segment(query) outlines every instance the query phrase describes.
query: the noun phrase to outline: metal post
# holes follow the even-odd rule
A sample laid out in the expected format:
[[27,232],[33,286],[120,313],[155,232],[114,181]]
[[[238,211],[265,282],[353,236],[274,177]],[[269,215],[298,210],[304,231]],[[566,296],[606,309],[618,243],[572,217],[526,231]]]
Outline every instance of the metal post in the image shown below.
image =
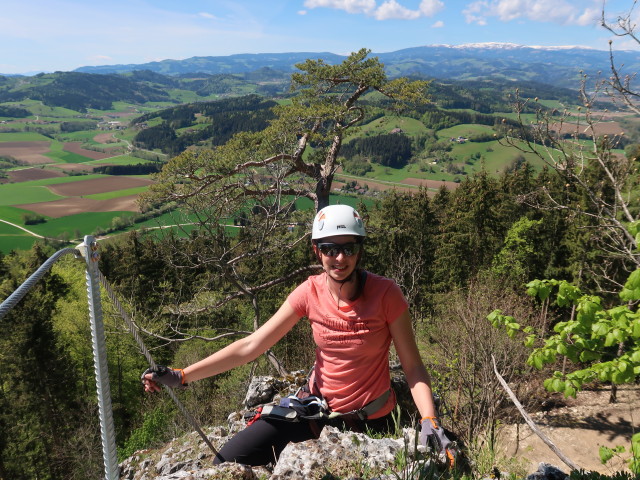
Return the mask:
[[89,235],[84,237],[84,243],[76,247],[81,251],[86,263],[86,277],[95,369],[102,441],[106,480],[117,480],[119,476],[115,438],[115,431],[112,412],[105,339],[98,270],[98,247],[94,237]]

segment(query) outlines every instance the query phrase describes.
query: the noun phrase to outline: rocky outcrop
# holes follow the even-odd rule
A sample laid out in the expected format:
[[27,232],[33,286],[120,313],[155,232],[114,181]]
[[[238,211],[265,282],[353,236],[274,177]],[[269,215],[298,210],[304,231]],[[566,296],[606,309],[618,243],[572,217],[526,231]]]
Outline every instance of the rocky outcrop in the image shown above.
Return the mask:
[[[198,436],[191,434],[175,439],[163,448],[138,452],[121,464],[121,480],[174,480],[178,479],[201,480],[229,479],[264,480],[304,479],[319,478],[329,473],[338,478],[397,479],[390,472],[406,469],[416,470],[435,467],[429,462],[415,460],[415,429],[405,429],[400,438],[373,439],[363,434],[340,431],[332,427],[326,427],[318,439],[288,445],[282,453],[277,464],[271,470],[264,467],[251,467],[235,464],[213,465],[213,454]],[[209,439],[216,445],[222,445],[227,438],[227,430],[217,428],[206,432]]]
[[[424,447],[417,445],[415,428],[405,428],[398,432],[397,438],[372,438],[363,434],[351,432],[342,432],[332,427],[325,427],[318,439],[288,445],[281,454],[277,464],[266,467],[252,467],[229,463],[213,466],[214,454],[200,437],[194,432],[175,439],[159,449],[140,451],[120,464],[122,480],[285,480],[324,478],[359,480],[389,480],[421,478],[437,478],[442,475],[443,464],[427,455]],[[244,402],[249,409],[260,403],[264,403],[295,392],[305,378],[303,372],[296,372],[291,378],[277,379],[270,377],[260,377],[253,380]],[[234,434],[245,426],[244,411],[230,414],[227,427],[212,427],[202,429],[212,444],[219,448]],[[567,476],[560,469],[542,463],[539,470],[526,480],[565,480]]]

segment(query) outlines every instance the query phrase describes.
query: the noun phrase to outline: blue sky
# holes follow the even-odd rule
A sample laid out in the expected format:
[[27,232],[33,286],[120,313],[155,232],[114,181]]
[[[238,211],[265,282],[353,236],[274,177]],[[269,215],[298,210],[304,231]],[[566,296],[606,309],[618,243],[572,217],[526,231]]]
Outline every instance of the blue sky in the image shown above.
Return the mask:
[[[611,36],[599,23],[603,0],[227,0],[110,0],[104,3],[85,0],[3,0],[0,15],[0,72],[8,74],[58,70],[65,71],[88,65],[137,64],[157,60],[250,53],[293,52],[327,52],[346,54],[364,47],[376,52],[385,52],[423,45],[498,42],[546,46],[577,45],[606,50]],[[632,0],[605,0],[606,11],[612,19],[632,6]],[[615,39],[614,48],[638,50],[637,46],[622,39]]]

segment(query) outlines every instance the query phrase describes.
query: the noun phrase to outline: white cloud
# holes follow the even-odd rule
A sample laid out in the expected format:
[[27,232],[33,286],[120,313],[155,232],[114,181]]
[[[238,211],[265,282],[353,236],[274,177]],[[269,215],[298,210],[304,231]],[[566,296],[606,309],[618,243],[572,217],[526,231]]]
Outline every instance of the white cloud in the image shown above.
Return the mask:
[[526,19],[536,21],[547,21],[562,24],[572,24],[584,26],[596,24],[599,18],[600,12],[599,8],[589,6],[589,4],[596,5],[596,1],[572,0],[475,0],[468,4],[463,11],[467,23],[476,23],[485,26],[488,17],[496,17],[501,21],[506,22],[521,19]]
[[416,10],[411,10],[401,5],[395,0],[387,0],[380,5],[376,10],[374,14],[375,18],[379,20],[397,19],[412,20],[420,17],[420,12]]
[[368,14],[373,12],[376,7],[376,0],[305,0],[304,6],[308,8],[314,8],[323,7],[343,10],[349,13],[363,13]]
[[376,0],[305,0],[304,6],[308,8],[317,8],[321,7],[338,9],[354,14],[365,14],[373,17],[379,20],[400,19],[407,20],[412,20],[423,17],[430,17],[441,11],[444,7],[444,3],[440,0],[421,0],[420,4],[417,10],[413,10],[405,7],[396,0],[385,0],[378,6]]
[[444,3],[439,0],[422,0],[419,7],[420,12],[423,16],[430,17],[434,15],[444,9]]
[[602,10],[595,8],[586,8],[582,15],[579,16],[576,20],[577,25],[586,26],[597,24],[599,24],[601,20]]
[[438,21],[437,21],[430,27],[433,28],[443,28],[444,26],[444,22],[440,20]]
[[298,15],[306,15],[308,13],[307,10],[300,10],[296,13],[298,13]]
[[216,19],[218,18],[214,15],[206,12],[202,12],[198,13],[198,16],[209,19]]

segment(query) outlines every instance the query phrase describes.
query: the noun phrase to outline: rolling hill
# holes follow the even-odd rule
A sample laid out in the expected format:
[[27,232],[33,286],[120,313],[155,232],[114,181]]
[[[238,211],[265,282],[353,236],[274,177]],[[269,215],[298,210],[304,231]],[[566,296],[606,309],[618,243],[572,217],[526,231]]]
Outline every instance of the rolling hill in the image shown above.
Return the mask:
[[[483,43],[462,45],[434,45],[409,48],[387,53],[374,53],[385,65],[390,76],[420,75],[433,78],[462,80],[501,79],[516,81],[526,80],[572,88],[576,88],[582,70],[591,76],[610,71],[609,52],[581,47],[533,47],[501,43]],[[132,72],[136,70],[148,70],[166,75],[178,75],[195,72],[214,74],[246,73],[267,67],[274,70],[289,73],[295,70],[294,65],[310,58],[321,58],[330,64],[340,62],[346,57],[326,52],[305,52],[301,53],[242,54],[225,56],[195,57],[182,60],[166,60],[136,65],[87,66],[79,68],[77,72],[106,74]],[[624,71],[635,72],[640,68],[640,53],[632,51],[618,51],[615,60],[624,66]]]

